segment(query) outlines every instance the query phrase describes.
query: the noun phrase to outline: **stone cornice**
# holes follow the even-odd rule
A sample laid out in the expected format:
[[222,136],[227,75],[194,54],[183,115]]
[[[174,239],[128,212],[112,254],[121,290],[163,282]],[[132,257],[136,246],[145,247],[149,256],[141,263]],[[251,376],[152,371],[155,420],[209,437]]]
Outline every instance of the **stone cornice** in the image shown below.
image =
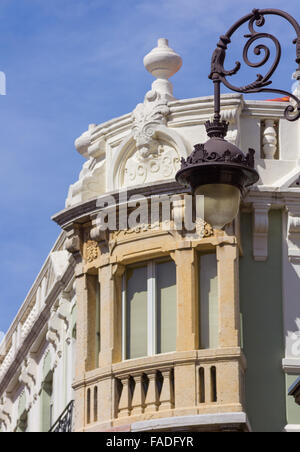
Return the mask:
[[300,374],[300,360],[295,358],[284,358],[282,362],[282,366],[285,373],[291,374],[298,375]]
[[269,118],[283,118],[285,109],[288,103],[287,102],[267,101],[262,100],[258,101],[245,101],[244,104],[243,115],[248,116],[260,117]]
[[70,260],[70,264],[62,276],[60,280],[55,283],[47,296],[44,309],[40,313],[34,323],[27,336],[23,341],[6,373],[4,375],[0,382],[0,398],[11,380],[11,379],[17,372],[27,354],[48,320],[49,320],[51,308],[56,300],[61,291],[63,291],[70,282],[74,274],[75,261]]
[[116,130],[118,133],[123,129],[127,130],[132,124],[132,120],[131,113],[127,114],[110,120],[104,123],[97,125],[93,130],[91,134],[91,142],[95,141],[99,139],[105,135],[106,139],[108,139],[116,134]]
[[[213,96],[205,96],[194,98],[177,100],[168,102],[170,113],[168,120],[169,127],[178,127],[203,123],[212,116],[214,111]],[[242,94],[232,93],[234,94],[225,94],[221,96],[221,106],[222,110],[232,109],[233,110],[240,110],[242,115],[269,118],[282,118],[287,102],[251,101],[245,101]],[[132,112],[126,114],[103,123],[93,126],[89,132],[90,146],[102,140],[108,141],[119,135],[130,131],[133,123]],[[88,159],[88,154],[84,156]]]
[[[117,203],[120,191],[115,191],[113,192],[109,192],[104,195],[98,197],[62,211],[53,216],[52,220],[56,222],[61,228],[66,228],[73,223],[83,223],[87,221],[90,216],[98,212],[99,210],[96,203],[109,196],[113,196]],[[155,183],[144,186],[139,186],[132,188],[127,191],[127,199],[134,195],[141,195],[148,197],[158,195],[171,194],[169,195],[188,192],[175,182],[170,182],[168,183]]]
[[243,204],[245,205],[263,201],[268,202],[274,207],[283,208],[290,203],[300,206],[300,189],[293,189],[295,188],[288,189],[286,188],[282,189],[273,187],[263,186],[255,186],[250,190],[245,198],[244,197]]
[[[209,119],[210,119],[214,112],[214,100],[212,96],[204,97],[189,99],[179,100],[169,103],[170,113],[168,123],[170,127],[190,126],[196,124],[204,123]],[[224,94],[221,99],[221,108],[223,113],[231,111],[234,117],[237,113],[237,112],[242,110],[244,103],[243,96],[240,94]]]
[[[288,201],[291,202],[300,203],[300,189],[284,189],[282,190],[278,188],[262,186],[257,186],[249,191],[243,202],[244,205],[251,204],[255,202],[268,201],[273,207],[284,208]],[[63,210],[52,217],[52,220],[56,222],[61,228],[66,228],[74,223],[83,223],[89,221],[90,216],[96,214],[99,210],[96,202],[111,195],[115,197],[117,203],[119,191],[114,191],[93,199],[64,210]],[[133,195],[141,195],[148,197],[158,195],[169,194],[188,193],[188,191],[184,189],[175,182],[170,182],[166,183],[155,183],[144,186],[133,187],[127,191],[128,200]]]
[[[49,267],[51,253],[52,253],[62,248],[63,244],[65,240],[65,234],[63,230],[59,236],[48,256],[43,265],[43,266],[28,293],[17,314],[5,336],[5,342],[8,343],[12,338],[13,333],[16,331],[18,325],[21,321],[26,312],[30,307],[33,299]],[[0,357],[3,345],[4,346],[3,342],[0,348]]]

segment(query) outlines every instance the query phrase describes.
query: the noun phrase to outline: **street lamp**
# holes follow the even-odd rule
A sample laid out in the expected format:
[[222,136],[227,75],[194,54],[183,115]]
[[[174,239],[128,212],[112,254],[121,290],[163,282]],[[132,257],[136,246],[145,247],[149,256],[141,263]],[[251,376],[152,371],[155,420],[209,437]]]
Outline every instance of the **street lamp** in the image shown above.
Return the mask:
[[[254,9],[251,13],[241,19],[232,26],[226,34],[221,36],[212,57],[210,78],[214,84],[214,120],[206,122],[206,129],[209,140],[204,144],[196,144],[193,152],[186,160],[182,159],[181,168],[176,175],[177,182],[189,188],[194,195],[204,195],[204,220],[213,226],[220,229],[232,221],[237,216],[241,198],[245,195],[246,189],[258,181],[260,177],[254,167],[254,157],[255,151],[250,149],[246,156],[239,148],[225,140],[229,124],[221,120],[221,106],[220,93],[221,83],[231,90],[240,93],[253,93],[266,92],[281,94],[289,97],[294,101],[294,105],[288,105],[285,111],[285,118],[290,121],[297,121],[300,117],[300,101],[295,95],[279,89],[266,88],[272,84],[271,78],[278,66],[281,56],[281,45],[276,37],[268,33],[256,31],[255,27],[263,27],[266,21],[265,16],[274,15],[283,17],[294,27],[297,37],[293,42],[296,46],[297,64],[296,77],[300,80],[300,27],[296,20],[284,11],[273,9]],[[228,82],[227,77],[234,75],[241,69],[241,62],[236,62],[235,68],[230,71],[224,69],[227,48],[232,36],[241,26],[248,22],[249,34],[244,36],[248,39],[243,52],[243,60],[249,67],[256,68],[262,67],[270,60],[271,52],[266,44],[257,44],[254,49],[254,54],[259,57],[263,52],[263,57],[261,61],[254,63],[249,60],[248,55],[251,45],[260,39],[267,38],[274,43],[276,50],[275,60],[266,75],[258,74],[255,82],[243,87],[237,87]]]

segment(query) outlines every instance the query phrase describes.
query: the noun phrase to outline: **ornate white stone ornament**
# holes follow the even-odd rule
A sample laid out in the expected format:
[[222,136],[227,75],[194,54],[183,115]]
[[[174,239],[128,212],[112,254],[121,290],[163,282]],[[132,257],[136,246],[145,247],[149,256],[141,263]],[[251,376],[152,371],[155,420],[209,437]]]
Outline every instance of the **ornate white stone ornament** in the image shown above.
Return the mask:
[[61,333],[60,331],[61,327],[61,321],[60,319],[57,311],[53,310],[50,319],[48,323],[48,331],[46,337],[48,341],[53,347],[55,349],[56,353],[59,353],[60,349],[60,345]]
[[12,413],[13,403],[11,399],[6,392],[5,392],[0,401],[0,421],[2,421],[7,427],[12,421]]
[[300,263],[300,206],[298,202],[292,203],[287,203],[288,215],[288,248],[289,258],[291,262],[298,264]]
[[174,174],[180,169],[180,157],[177,151],[169,145],[164,145],[154,141],[156,148],[154,152],[146,155],[145,150],[137,151],[135,155],[127,160],[124,177],[124,186],[129,187],[133,185],[141,185],[141,184],[154,182],[158,180],[171,179]]
[[242,103],[240,106],[236,108],[226,109],[221,110],[221,120],[223,120],[229,123],[229,126],[228,131],[226,137],[227,141],[237,146],[241,145],[240,144],[240,116],[242,108]]
[[276,126],[276,122],[272,119],[268,119],[264,121],[263,138],[263,157],[266,159],[274,159],[278,149],[278,143]]
[[169,179],[176,174],[180,166],[180,157],[178,150],[158,138],[158,125],[167,126],[167,118],[170,112],[168,105],[169,100],[174,100],[173,93],[173,88],[169,78],[179,70],[182,64],[182,58],[169,47],[167,39],[158,39],[158,46],[149,53],[144,59],[144,64],[146,68],[153,76],[157,78],[152,85],[152,90],[147,93],[143,104],[138,104],[132,115],[133,123],[132,134],[136,144],[136,149],[134,155],[127,160],[125,167],[124,181],[123,185],[127,187],[134,185],[139,185],[156,181],[160,179]]
[[37,395],[37,384],[36,386],[37,381],[36,377],[37,373],[37,365],[34,359],[30,355],[23,363],[21,367],[21,372],[19,378],[19,382],[25,386],[27,393],[26,402],[27,410],[29,411],[34,403],[36,399]]
[[167,100],[174,100],[172,83],[169,80],[175,73],[179,71],[182,65],[182,59],[174,50],[170,48],[168,40],[164,38],[160,38],[158,41],[158,46],[145,56],[144,61],[144,66],[156,79],[152,85],[152,91],[158,92]]
[[105,192],[105,173],[106,169],[105,150],[105,140],[101,137],[94,142],[92,137],[94,129],[96,128],[95,124],[91,124],[88,130],[75,140],[75,146],[77,150],[84,158],[89,159],[84,164],[79,176],[79,180],[77,182],[70,186],[67,200],[66,201],[66,207],[70,207],[76,204],[97,196],[101,193]]
[[64,322],[65,330],[67,331],[69,327],[70,315],[71,297],[71,293],[69,292],[63,291],[59,302],[59,306],[57,312],[58,318]]
[[172,83],[168,80],[181,68],[182,58],[170,48],[167,39],[158,39],[158,46],[149,53],[144,59],[145,68],[156,78],[152,85],[152,89],[146,94],[144,103],[138,104],[132,115],[132,131],[129,137],[124,139],[117,151],[112,165],[113,169],[114,189],[136,186],[142,184],[173,179],[180,166],[180,159],[187,154],[186,146],[178,133],[168,127],[168,118],[170,111],[168,103],[174,100]]

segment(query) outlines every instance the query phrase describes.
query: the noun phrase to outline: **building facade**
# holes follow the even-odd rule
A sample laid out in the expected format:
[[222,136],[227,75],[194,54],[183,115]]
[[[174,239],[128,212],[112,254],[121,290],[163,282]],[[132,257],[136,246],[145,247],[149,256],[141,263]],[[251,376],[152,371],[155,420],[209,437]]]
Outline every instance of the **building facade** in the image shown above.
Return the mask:
[[[238,218],[223,230],[215,230],[203,221],[195,223],[195,229],[175,227],[189,208],[185,190],[174,182],[181,160],[191,154],[194,145],[206,141],[205,122],[213,116],[213,98],[209,97],[175,100],[169,78],[181,68],[182,60],[162,38],[156,48],[145,57],[144,64],[155,80],[144,101],[131,113],[99,125],[91,125],[75,142],[77,150],[86,160],[77,182],[70,187],[65,209],[52,218],[63,230],[0,347],[0,415],[1,431],[74,431],[78,432],[135,431],[300,431],[300,408],[288,390],[300,374],[300,305],[299,301],[300,253],[300,125],[285,121],[283,115],[287,104],[283,101],[250,101],[237,94],[225,94],[221,99],[222,118],[229,122],[228,140],[245,151],[253,147],[260,180],[244,197]],[[172,199],[167,222],[163,214],[164,202]],[[103,218],[110,219],[116,226],[103,229]]]

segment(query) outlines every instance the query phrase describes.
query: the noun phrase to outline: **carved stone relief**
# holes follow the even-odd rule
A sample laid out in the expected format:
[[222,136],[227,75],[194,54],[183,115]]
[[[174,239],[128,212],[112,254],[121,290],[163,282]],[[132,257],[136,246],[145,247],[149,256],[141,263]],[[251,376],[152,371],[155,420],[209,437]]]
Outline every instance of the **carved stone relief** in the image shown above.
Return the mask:
[[89,264],[90,263],[97,259],[99,254],[98,248],[98,244],[97,242],[92,240],[88,240],[86,243],[86,260]]
[[151,152],[148,148],[143,148],[137,151],[132,157],[128,159],[125,166],[124,181],[124,186],[130,186],[153,182],[159,180],[169,179],[173,177],[180,168],[180,157],[177,151],[170,146],[160,144],[157,141],[155,149],[153,142],[151,146]]

